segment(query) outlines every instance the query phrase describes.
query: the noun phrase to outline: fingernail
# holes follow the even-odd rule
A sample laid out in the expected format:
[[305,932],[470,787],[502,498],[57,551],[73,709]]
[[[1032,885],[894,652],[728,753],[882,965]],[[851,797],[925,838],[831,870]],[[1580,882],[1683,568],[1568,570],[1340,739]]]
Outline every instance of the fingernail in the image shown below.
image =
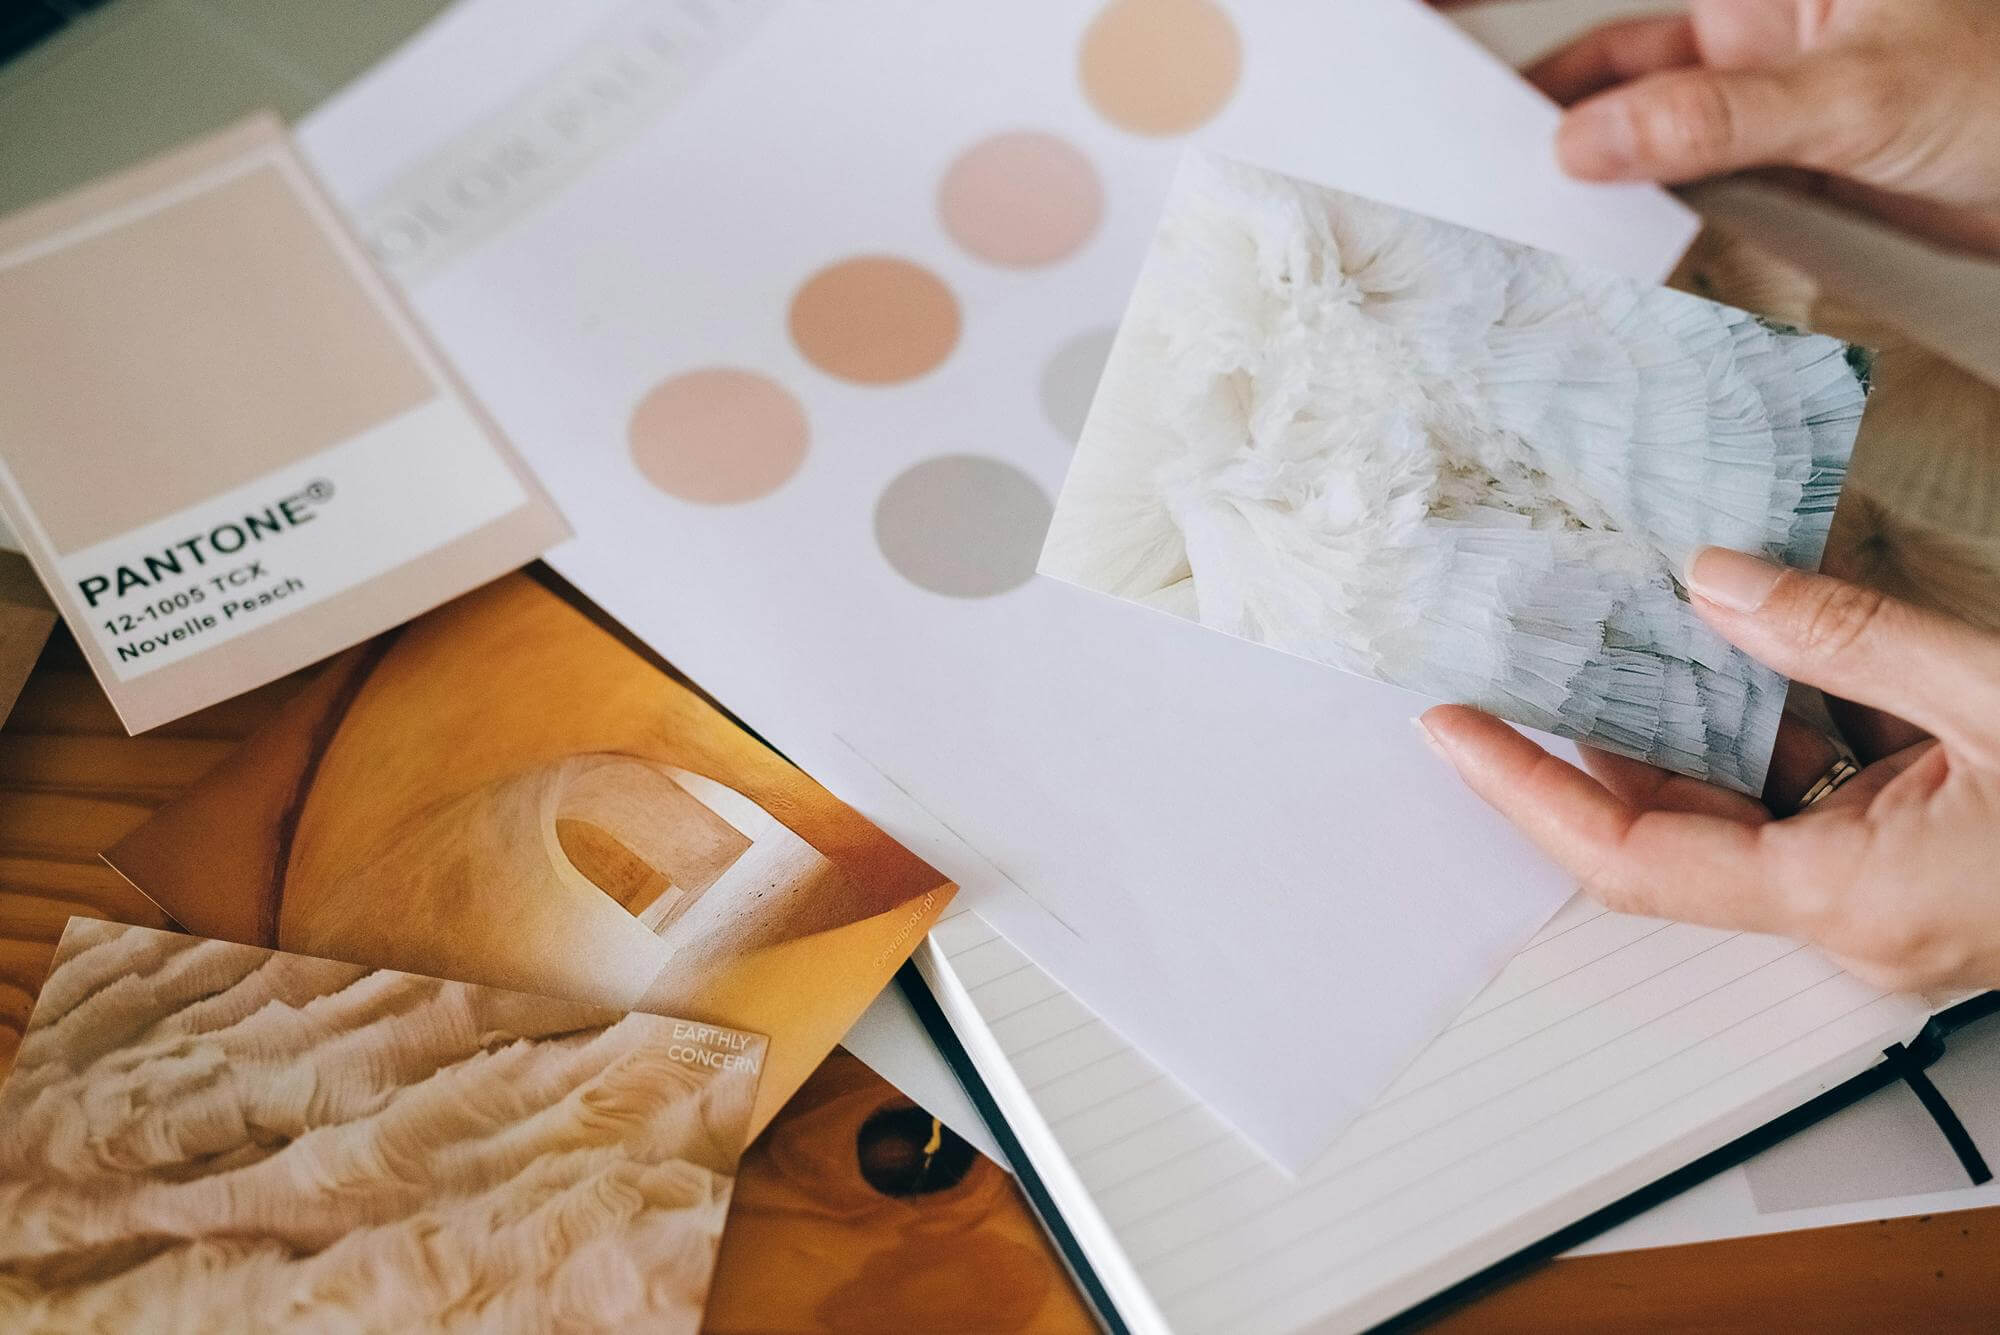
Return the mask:
[[1570,175],[1591,180],[1622,179],[1631,172],[1636,156],[1635,134],[1630,113],[1614,99],[1601,98],[1576,106],[1564,116],[1557,134],[1557,153],[1560,164]]
[[1453,764],[1451,757],[1438,736],[1421,716],[1412,716],[1410,722],[1433,752],[1448,764]]
[[1751,555],[1720,547],[1705,547],[1694,554],[1686,573],[1686,583],[1693,592],[1706,600],[1738,613],[1754,613],[1762,607],[1783,573],[1782,568]]

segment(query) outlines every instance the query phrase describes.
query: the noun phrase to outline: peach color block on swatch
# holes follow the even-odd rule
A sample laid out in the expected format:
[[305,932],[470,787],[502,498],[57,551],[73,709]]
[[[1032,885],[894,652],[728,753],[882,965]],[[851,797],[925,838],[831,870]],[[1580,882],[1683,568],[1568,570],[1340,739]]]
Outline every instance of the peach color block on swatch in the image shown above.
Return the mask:
[[1031,267],[1054,263],[1076,252],[1095,231],[1103,211],[1103,190],[1095,169],[1082,153],[1060,137],[1039,131],[1013,131],[994,135],[970,147],[951,164],[939,186],[938,211],[946,231],[973,256],[1004,266]]
[[275,116],[261,115],[60,197],[0,218],[0,362],[11,375],[0,401],[0,505],[128,730],[141,731],[299,668],[512,569],[568,534],[567,526],[320,194]]
[[0,395],[0,431],[12,469],[57,553],[74,552],[249,481],[430,400],[439,388],[327,238],[324,227],[276,166],[264,166],[134,220],[20,262],[0,262],[0,361],[19,382],[62,391]]
[[629,443],[635,465],[659,490],[683,500],[704,504],[735,504],[759,499],[777,489],[795,473],[807,454],[809,427],[797,399],[767,376],[727,367],[697,369],[664,379],[639,402],[630,420]]

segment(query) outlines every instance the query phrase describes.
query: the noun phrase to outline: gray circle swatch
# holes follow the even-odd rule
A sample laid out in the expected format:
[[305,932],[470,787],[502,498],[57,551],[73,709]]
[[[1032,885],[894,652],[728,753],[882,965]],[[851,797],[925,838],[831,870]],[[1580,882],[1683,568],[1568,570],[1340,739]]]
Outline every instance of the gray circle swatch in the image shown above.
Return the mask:
[[994,596],[1018,587],[1031,578],[1052,511],[1050,501],[1034,480],[1010,464],[985,456],[949,455],[931,458],[909,468],[890,483],[876,504],[874,528],[878,546],[891,567],[914,585],[934,593],[965,598]]
[[1044,413],[1055,429],[1073,444],[1079,439],[1116,333],[1115,326],[1086,331],[1069,339],[1049,359],[1041,376],[1040,395]]

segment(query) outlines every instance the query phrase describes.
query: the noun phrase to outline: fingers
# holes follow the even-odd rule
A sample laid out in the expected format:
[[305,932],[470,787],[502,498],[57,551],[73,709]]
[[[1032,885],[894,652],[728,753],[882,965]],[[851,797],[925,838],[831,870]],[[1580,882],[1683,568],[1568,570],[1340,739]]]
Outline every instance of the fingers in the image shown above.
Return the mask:
[[1947,248],[1975,255],[2000,256],[2000,210],[1957,206],[1901,192],[1892,191],[1834,175],[1820,178],[1817,192],[1850,207],[1875,215],[1898,229],[1927,238]]
[[1878,709],[1835,698],[1827,698],[1827,707],[1841,734],[1863,762],[1872,762],[1902,751],[1925,740],[1929,735],[1914,724]]
[[[1787,709],[1777,731],[1761,804],[1737,792],[1586,745],[1580,748],[1586,771],[1613,794],[1634,808],[1711,814],[1754,823],[1798,810],[1798,800],[1818,782],[1844,754],[1840,746],[1818,726]],[[1876,791],[1903,766],[1873,767],[1837,791],[1844,797]],[[1924,738],[1921,732],[1888,716],[1866,711],[1910,734],[1901,745],[1863,753],[1861,763],[1901,751]],[[1831,796],[1814,807],[1823,810],[1835,804]]]
[[1771,811],[1789,814],[1797,809],[1798,801],[1842,756],[1842,751],[1832,739],[1797,717],[1788,709],[1780,721],[1763,790],[1764,801]]
[[1929,739],[1868,765],[1850,780],[1814,804],[1810,810],[1814,815],[1843,812],[1855,813],[1863,811],[1894,781],[1938,751],[1936,742]]
[[1604,903],[1616,910],[1752,931],[1778,932],[1789,925],[1784,898],[1767,874],[1756,821],[1703,812],[1640,809],[1497,720],[1462,706],[1440,706],[1424,713],[1421,722],[1443,756],[1475,792],[1506,817]]
[[1974,748],[1979,755],[2000,758],[2000,641],[1944,616],[1831,577],[1782,568],[1742,553],[1711,547],[1697,552],[1686,577],[1696,611],[1730,641],[1769,667],[1841,698],[1884,710],[1935,735]]
[[1616,798],[1637,809],[1709,814],[1754,823],[1769,819],[1769,812],[1747,796],[1633,759],[1586,745],[1580,748],[1585,771]]
[[1609,87],[1643,75],[1697,64],[1699,58],[1692,22],[1686,15],[1646,17],[1606,24],[1587,33],[1535,62],[1524,71],[1525,77],[1558,103],[1566,106]]
[[1815,131],[1814,108],[1796,92],[1793,78],[1786,71],[1685,69],[1652,74],[1584,101],[1567,113],[1558,134],[1558,155],[1565,170],[1584,180],[1680,183],[1756,166],[1778,165],[1798,161]]

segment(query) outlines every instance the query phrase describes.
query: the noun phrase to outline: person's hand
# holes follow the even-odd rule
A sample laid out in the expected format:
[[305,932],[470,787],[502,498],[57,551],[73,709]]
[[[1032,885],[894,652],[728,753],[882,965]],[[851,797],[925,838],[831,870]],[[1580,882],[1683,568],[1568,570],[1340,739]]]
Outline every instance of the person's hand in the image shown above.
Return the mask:
[[[1859,775],[1800,814],[1779,820],[1749,797],[1586,748],[1587,774],[1488,715],[1456,705],[1432,708],[1420,720],[1438,749],[1473,789],[1582,882],[1587,892],[1615,910],[1810,940],[1860,977],[1900,990],[1953,985],[2000,986],[2000,638],[1829,576],[1786,570],[1738,553],[1710,547],[1697,555],[1688,578],[1695,608],[1715,629],[1758,660],[1829,693],[1888,713],[1865,712],[1850,733],[1865,764]],[[1773,768],[1811,748],[1795,729],[1781,746]],[[1828,749],[1796,781],[1803,786],[1832,754]]]
[[2000,253],[2000,5],[1990,0],[1693,0],[1688,14],[1617,21],[1588,33],[1531,66],[1527,76],[1569,109],[1559,133],[1558,152],[1565,170],[1583,179],[1680,183],[1751,168],[1795,168],[1811,175],[1808,184],[1904,227],[1957,246]]

